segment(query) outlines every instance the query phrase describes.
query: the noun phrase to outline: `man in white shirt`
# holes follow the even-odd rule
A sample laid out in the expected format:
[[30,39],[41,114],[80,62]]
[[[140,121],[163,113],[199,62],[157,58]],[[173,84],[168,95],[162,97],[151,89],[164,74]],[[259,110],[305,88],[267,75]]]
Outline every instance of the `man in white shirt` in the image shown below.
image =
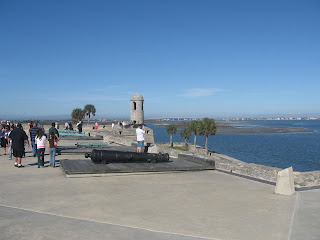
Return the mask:
[[144,139],[145,129],[144,125],[138,125],[138,128],[136,129],[137,141],[137,152],[140,153],[142,152],[142,148],[144,147]]

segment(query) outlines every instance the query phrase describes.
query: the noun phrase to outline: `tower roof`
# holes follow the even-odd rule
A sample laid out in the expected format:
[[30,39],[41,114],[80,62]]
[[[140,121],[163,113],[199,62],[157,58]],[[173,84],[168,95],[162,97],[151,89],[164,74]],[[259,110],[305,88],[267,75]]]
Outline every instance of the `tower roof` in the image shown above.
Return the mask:
[[136,100],[140,101],[138,100],[143,101],[144,100],[142,95],[141,95],[137,93],[135,94],[131,97],[131,101],[138,101]]

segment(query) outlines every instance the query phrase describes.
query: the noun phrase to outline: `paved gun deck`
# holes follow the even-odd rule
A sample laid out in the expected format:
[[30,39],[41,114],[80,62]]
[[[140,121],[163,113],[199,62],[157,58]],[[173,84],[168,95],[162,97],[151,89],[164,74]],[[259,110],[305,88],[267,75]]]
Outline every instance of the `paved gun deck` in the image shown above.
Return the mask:
[[[122,173],[130,173],[161,172],[184,171],[193,171],[214,170],[214,166],[209,164],[205,162],[198,162],[175,158],[170,158],[168,162],[160,162],[156,163],[152,162],[122,162],[103,164],[95,164],[89,159],[80,159],[76,160],[72,159],[65,159],[60,161],[63,170],[68,177],[78,177],[93,176],[96,174],[100,176],[101,174]],[[116,145],[117,146],[107,146],[103,147],[103,150],[107,150],[127,152],[131,152],[135,150],[133,147]],[[78,153],[82,154],[85,152],[91,152],[91,148],[72,149],[73,153]],[[62,154],[71,151],[67,149],[61,151]]]
[[161,172],[184,171],[193,171],[214,170],[214,168],[207,164],[202,164],[184,160],[178,159],[170,159],[170,161],[165,163],[155,163],[139,162],[117,163],[99,164],[95,164],[90,161],[92,160],[70,160],[66,159],[60,161],[61,166],[68,177],[72,176],[80,175],[85,176],[86,173],[92,176],[96,174],[121,173],[132,173],[155,172]]

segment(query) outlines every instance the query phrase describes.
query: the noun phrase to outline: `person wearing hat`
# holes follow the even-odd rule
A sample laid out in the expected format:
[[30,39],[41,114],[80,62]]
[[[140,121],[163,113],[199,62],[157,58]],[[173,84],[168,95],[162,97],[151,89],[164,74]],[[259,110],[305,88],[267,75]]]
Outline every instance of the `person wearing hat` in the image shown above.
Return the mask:
[[13,129],[9,136],[9,145],[12,140],[12,145],[13,155],[15,159],[15,167],[22,168],[20,167],[24,167],[21,163],[22,156],[24,155],[24,146],[25,142],[28,146],[29,149],[30,147],[30,143],[29,145],[28,137],[24,130],[23,131],[21,123],[18,123],[16,128]]

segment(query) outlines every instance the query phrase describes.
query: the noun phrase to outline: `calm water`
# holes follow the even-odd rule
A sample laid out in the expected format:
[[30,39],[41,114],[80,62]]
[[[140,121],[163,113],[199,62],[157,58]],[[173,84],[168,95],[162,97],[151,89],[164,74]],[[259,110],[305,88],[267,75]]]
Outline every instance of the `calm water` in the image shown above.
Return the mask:
[[[210,150],[222,153],[248,163],[253,163],[281,168],[293,167],[294,171],[307,171],[320,170],[320,121],[316,120],[314,121],[252,121],[240,122],[246,124],[235,124],[236,127],[299,127],[303,128],[314,129],[314,133],[258,134],[217,134],[213,136],[209,136],[209,148]],[[148,124],[148,126],[154,130],[155,142],[170,142],[170,135],[166,134],[165,127]],[[205,136],[197,136],[197,145],[204,147],[205,143]],[[181,142],[185,140],[179,137],[180,129],[177,134],[173,135],[173,141]],[[187,141],[193,144],[193,136]]]

